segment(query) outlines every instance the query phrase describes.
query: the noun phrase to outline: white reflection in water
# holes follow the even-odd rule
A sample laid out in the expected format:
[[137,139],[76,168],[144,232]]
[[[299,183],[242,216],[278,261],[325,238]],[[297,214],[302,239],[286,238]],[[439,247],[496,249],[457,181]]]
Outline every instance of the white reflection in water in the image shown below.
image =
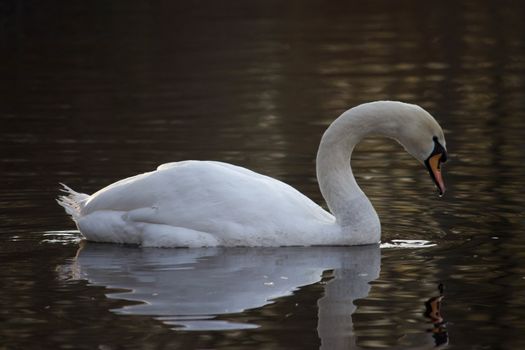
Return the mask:
[[426,248],[436,246],[436,244],[426,240],[407,240],[395,239],[390,242],[381,243],[380,247],[383,248]]
[[91,243],[82,246],[73,262],[62,270],[77,279],[87,279],[91,284],[128,290],[109,294],[108,297],[142,302],[113,311],[120,314],[150,315],[167,324],[182,327],[186,330],[215,330],[253,328],[259,325],[234,323],[222,320],[215,320],[216,316],[242,312],[248,309],[260,308],[272,303],[274,299],[289,296],[300,287],[320,282],[324,271],[332,269],[334,278],[326,283],[324,296],[318,300],[318,331],[324,347],[331,348],[333,344],[349,342],[352,337],[352,314],[355,310],[354,300],[368,296],[370,288],[369,282],[377,278],[380,271],[380,249],[378,245],[358,247],[307,247],[171,249],[139,248]]

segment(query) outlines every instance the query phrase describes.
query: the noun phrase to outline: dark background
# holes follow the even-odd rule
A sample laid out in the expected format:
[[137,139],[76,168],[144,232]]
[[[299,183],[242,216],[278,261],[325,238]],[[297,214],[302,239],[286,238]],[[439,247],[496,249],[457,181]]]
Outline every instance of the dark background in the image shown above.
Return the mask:
[[[385,249],[381,276],[373,285],[371,298],[360,303],[380,309],[380,316],[392,322],[368,334],[365,321],[353,320],[364,347],[396,346],[415,323],[422,321],[419,309],[439,281],[447,282],[451,345],[459,349],[511,349],[525,346],[523,317],[525,310],[524,226],[525,130],[525,2],[516,1],[255,1],[0,1],[0,264],[2,316],[5,320],[0,340],[10,348],[121,346],[127,348],[148,343],[152,346],[231,346],[239,336],[253,346],[293,347],[297,338],[289,335],[315,329],[315,302],[322,293],[321,285],[308,286],[289,298],[255,312],[269,328],[235,335],[217,332],[211,338],[195,333],[177,336],[159,322],[143,317],[118,317],[109,311],[118,301],[106,299],[103,288],[86,286],[86,281],[66,284],[56,279],[56,268],[75,255],[78,235],[49,243],[49,231],[72,230],[75,226],[54,201],[61,181],[81,192],[91,193],[119,179],[153,169],[161,163],[186,159],[213,159],[235,163],[286,181],[322,205],[323,201],[315,179],[315,153],[323,130],[343,111],[362,102],[387,99],[416,103],[427,109],[444,127],[451,160],[445,167],[449,193],[439,200],[426,171],[393,142],[372,138],[361,144],[353,158],[356,177],[378,211],[383,225],[383,242],[395,239],[426,239],[438,244],[437,249],[404,253]],[[275,330],[276,316],[284,312],[298,299],[310,306],[293,327]],[[318,346],[314,332],[297,347]],[[95,308],[90,298],[99,300]]]

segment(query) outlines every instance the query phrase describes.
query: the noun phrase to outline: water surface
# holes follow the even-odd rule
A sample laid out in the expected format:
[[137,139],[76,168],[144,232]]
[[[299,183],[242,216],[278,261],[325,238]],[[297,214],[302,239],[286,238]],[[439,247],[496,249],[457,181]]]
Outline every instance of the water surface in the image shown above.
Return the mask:
[[[368,2],[318,1],[295,2],[257,1],[149,3],[144,1],[70,2],[3,1],[0,5],[0,160],[3,180],[0,184],[0,323],[0,344],[7,349],[228,348],[310,349],[367,348],[422,349],[446,344],[452,349],[517,349],[525,347],[525,240],[524,236],[525,120],[525,10],[520,2],[506,1],[422,2],[377,0]],[[439,199],[426,171],[392,141],[373,138],[361,143],[352,158],[356,177],[381,216],[384,244],[399,240],[429,240],[426,248],[375,247],[327,248],[163,250],[80,242],[73,224],[54,201],[59,181],[88,194],[121,178],[150,170],[162,163],[186,159],[214,159],[241,165],[287,182],[324,206],[315,178],[315,154],[322,132],[334,118],[353,105],[383,98],[421,104],[444,126],[451,160],[444,167],[449,191]],[[441,319],[429,317],[424,303],[442,296]]]

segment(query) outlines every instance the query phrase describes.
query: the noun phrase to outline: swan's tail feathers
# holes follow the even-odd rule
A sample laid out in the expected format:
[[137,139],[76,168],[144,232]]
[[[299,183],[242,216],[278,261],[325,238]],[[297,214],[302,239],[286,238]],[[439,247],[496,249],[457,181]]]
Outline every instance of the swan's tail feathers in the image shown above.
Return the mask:
[[71,215],[72,219],[76,221],[80,216],[81,211],[84,206],[86,201],[90,196],[86,194],[77,192],[72,189],[63,183],[59,183],[64,187],[60,190],[66,194],[59,196],[56,200],[58,204],[64,208],[67,214]]

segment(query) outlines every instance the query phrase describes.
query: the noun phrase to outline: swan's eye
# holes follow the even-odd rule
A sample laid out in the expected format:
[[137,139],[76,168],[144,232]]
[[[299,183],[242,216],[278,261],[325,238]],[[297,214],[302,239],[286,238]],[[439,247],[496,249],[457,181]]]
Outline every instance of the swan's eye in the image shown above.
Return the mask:
[[447,157],[447,153],[445,152],[443,152],[441,157],[440,160],[441,163],[445,163],[446,162],[448,158]]
[[447,160],[447,153],[443,146],[441,145],[436,136],[434,136],[433,139],[434,143],[434,147],[432,153],[430,154],[428,158],[430,158],[436,155],[437,154],[441,154],[441,156],[439,159],[440,163],[445,163]]

